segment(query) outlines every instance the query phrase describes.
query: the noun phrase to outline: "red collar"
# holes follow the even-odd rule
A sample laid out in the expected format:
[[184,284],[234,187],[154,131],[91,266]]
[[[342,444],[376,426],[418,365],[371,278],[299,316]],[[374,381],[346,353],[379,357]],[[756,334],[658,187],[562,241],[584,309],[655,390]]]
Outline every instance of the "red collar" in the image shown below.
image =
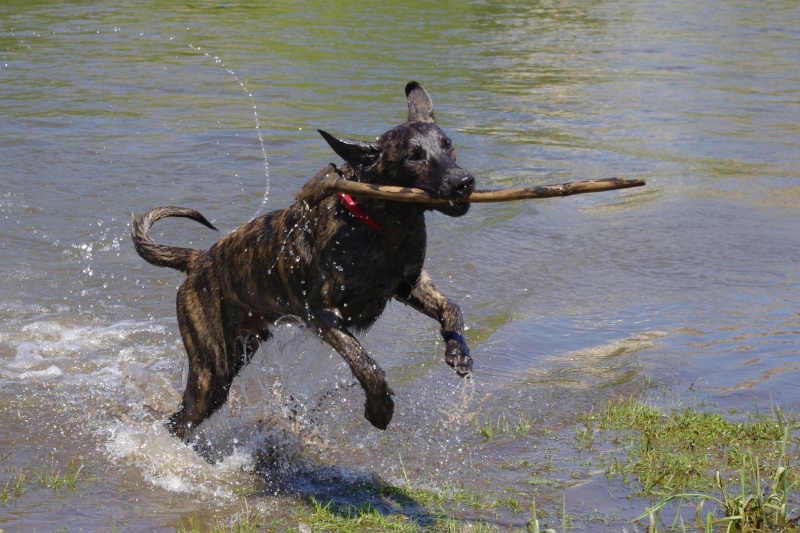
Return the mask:
[[350,195],[340,192],[337,196],[351,215],[367,226],[378,232],[381,232],[381,227],[370,215],[366,213]]

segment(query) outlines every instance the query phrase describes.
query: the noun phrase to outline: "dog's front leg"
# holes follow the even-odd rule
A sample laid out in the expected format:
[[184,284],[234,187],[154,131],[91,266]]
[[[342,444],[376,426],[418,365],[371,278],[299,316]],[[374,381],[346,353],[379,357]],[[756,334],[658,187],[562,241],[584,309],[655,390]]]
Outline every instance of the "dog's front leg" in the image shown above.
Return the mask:
[[440,292],[423,269],[414,283],[404,281],[397,290],[396,298],[438,321],[441,325],[441,334],[446,343],[445,357],[447,364],[454,368],[459,375],[467,377],[471,375],[472,367],[472,359],[467,345],[463,335],[464,329],[462,313],[458,305]]
[[385,373],[380,367],[366,352],[354,336],[350,333],[338,311],[325,309],[314,311],[310,318],[310,324],[324,340],[336,350],[347,362],[353,374],[357,378],[366,394],[365,411],[365,418],[374,426],[380,429],[386,429],[392,419],[394,407],[394,403],[391,397],[393,393],[386,383]]

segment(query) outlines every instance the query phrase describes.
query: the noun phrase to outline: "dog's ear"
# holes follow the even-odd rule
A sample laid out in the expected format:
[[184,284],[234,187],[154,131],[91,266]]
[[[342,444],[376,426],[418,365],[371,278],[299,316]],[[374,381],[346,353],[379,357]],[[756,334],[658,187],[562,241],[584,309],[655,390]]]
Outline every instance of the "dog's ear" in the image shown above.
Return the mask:
[[371,143],[362,141],[347,139],[338,139],[323,130],[318,131],[335,152],[343,159],[352,165],[365,166],[372,163],[378,158],[380,151],[376,143]]
[[433,103],[430,97],[423,87],[415,81],[411,81],[406,86],[405,90],[408,102],[408,122],[420,122],[435,123],[435,119],[433,107]]

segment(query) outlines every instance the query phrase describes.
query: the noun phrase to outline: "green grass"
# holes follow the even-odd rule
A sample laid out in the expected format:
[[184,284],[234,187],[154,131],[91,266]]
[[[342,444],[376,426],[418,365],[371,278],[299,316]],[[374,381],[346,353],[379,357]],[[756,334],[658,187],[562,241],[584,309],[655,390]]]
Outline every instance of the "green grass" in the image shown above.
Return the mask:
[[265,530],[267,526],[262,520],[258,513],[251,510],[245,499],[240,510],[233,521],[227,525],[223,524],[221,520],[217,519],[209,527],[201,527],[196,517],[189,517],[187,525],[181,521],[180,526],[175,533],[254,533]]
[[[608,401],[604,409],[585,415],[575,433],[577,451],[595,454],[604,466],[607,476],[620,478],[634,486],[633,495],[654,498],[655,503],[634,520],[646,522],[647,532],[669,531],[740,532],[798,532],[800,519],[800,479],[790,463],[798,455],[797,421],[788,421],[778,408],[772,407],[768,413],[755,412],[735,420],[689,406],[663,411],[640,399],[631,397]],[[686,505],[694,509],[694,523],[684,523]]]
[[479,422],[475,421],[475,429],[476,433],[483,437],[485,442],[501,436],[506,436],[517,437],[528,434],[534,426],[535,421],[523,413],[519,413],[516,418],[509,419],[506,414],[502,413],[495,416],[490,416]]
[[[360,532],[439,533],[460,533],[466,531],[473,533],[498,533],[502,530],[497,525],[479,518],[463,519],[456,516],[452,509],[469,509],[479,514],[505,508],[516,514],[524,514],[527,510],[519,500],[512,496],[493,498],[488,491],[460,489],[447,490],[447,495],[422,489],[413,489],[409,492],[400,488],[382,485],[361,488],[364,501],[358,505],[337,503],[333,500],[320,500],[313,496],[298,499],[288,519],[272,521],[249,510],[241,512],[234,524],[225,524],[220,519],[207,520],[204,524],[195,516],[182,520],[176,533],[248,533],[257,531],[324,532],[356,533]],[[379,496],[377,505],[372,503],[374,496]],[[531,514],[528,522],[532,524],[535,515]]]
[[0,493],[0,502],[7,506],[13,500],[19,497],[25,490],[26,473],[20,469],[12,478],[7,480],[3,489]]
[[[25,469],[20,468],[10,472],[11,475],[4,480],[0,479],[0,504],[8,506],[28,490],[35,487],[56,491],[66,489],[74,490],[80,481],[91,479],[84,472],[85,464],[73,458],[65,468],[61,468],[53,455],[41,466]],[[4,462],[11,454],[6,454],[0,458],[0,462]]]
[[358,506],[348,506],[337,508],[332,508],[332,502],[322,503],[312,497],[310,501],[310,508],[304,508],[298,509],[297,520],[308,525],[312,531],[327,531],[352,532],[361,531],[412,532],[419,531],[419,525],[400,514],[383,514],[370,504],[364,503]]
[[[530,518],[526,524],[526,531],[529,533],[556,533],[556,530],[551,528],[544,530],[541,529],[539,524],[535,501],[534,499],[531,504]],[[569,516],[566,512],[566,506],[565,499],[562,498],[562,517],[561,532],[566,533],[568,530]]]
[[686,407],[665,413],[634,397],[607,401],[606,408],[583,417],[581,429],[577,431],[577,446],[579,450],[593,450],[596,440],[627,450],[626,456],[606,454],[606,472],[611,477],[620,476],[626,481],[635,478],[642,494],[664,491],[679,492],[688,489],[710,490],[714,487],[713,475],[717,470],[735,475],[745,453],[762,457],[762,468],[772,468],[780,456],[779,445],[788,426],[779,409],[773,409],[767,416],[757,412],[743,421],[730,421],[719,414]]
[[62,471],[55,460],[54,456],[51,455],[50,462],[45,464],[42,468],[32,471],[32,477],[35,483],[40,486],[48,489],[57,490],[65,488],[74,489],[77,484],[85,465],[75,460],[70,461],[66,469]]
[[[800,531],[800,510],[792,507],[791,497],[798,490],[798,480],[789,481],[790,470],[786,461],[786,449],[789,442],[789,428],[787,427],[782,438],[779,461],[771,477],[763,480],[759,458],[750,451],[742,454],[739,472],[739,486],[734,488],[726,486],[719,471],[715,474],[716,494],[682,493],[666,496],[635,519],[649,518],[648,532],[658,532],[663,509],[669,504],[677,502],[678,508],[685,503],[695,503],[695,529],[711,533],[715,531],[736,532],[765,532],[769,531],[792,532]],[[678,512],[669,527],[669,531],[686,531]],[[710,509],[704,516],[705,509]]]

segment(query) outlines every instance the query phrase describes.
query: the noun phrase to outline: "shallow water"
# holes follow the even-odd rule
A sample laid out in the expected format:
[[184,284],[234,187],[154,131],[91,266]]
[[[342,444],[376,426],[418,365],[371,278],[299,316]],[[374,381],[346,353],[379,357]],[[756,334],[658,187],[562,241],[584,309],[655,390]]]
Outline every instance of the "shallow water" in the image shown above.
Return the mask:
[[[550,3],[483,2],[391,4],[276,2],[260,5],[111,1],[104,4],[5,1],[0,7],[0,449],[3,485],[17,470],[80,461],[93,475],[76,490],[49,491],[32,487],[0,509],[0,529],[7,531],[77,530],[172,531],[191,516],[226,519],[236,515],[243,492],[251,506],[296,528],[288,514],[295,494],[358,504],[362,483],[379,478],[404,487],[404,467],[413,485],[534,494],[626,519],[641,512],[624,499],[610,498],[605,479],[585,472],[579,481],[535,466],[547,460],[562,461],[566,446],[543,437],[568,427],[576,415],[652,380],[682,390],[698,390],[723,407],[745,408],[757,401],[797,409],[800,341],[800,185],[799,29],[800,5],[780,0],[764,6],[743,2]],[[362,395],[338,355],[289,324],[238,379],[231,403],[203,429],[205,459],[168,436],[161,423],[177,404],[185,359],[174,316],[174,296],[182,276],[143,263],[128,238],[130,215],[161,205],[183,205],[199,209],[225,234],[256,215],[288,205],[302,183],[335,157],[314,129],[367,140],[405,119],[404,85],[411,78],[422,82],[434,98],[439,124],[452,136],[461,162],[485,189],[615,176],[647,179],[646,188],[536,202],[475,206],[464,219],[429,216],[428,272],[463,309],[475,363],[475,379],[465,383],[443,364],[437,324],[396,303],[362,340],[386,371],[397,395],[395,420],[384,434],[361,419]],[[517,419],[519,413],[535,421],[543,440],[485,442],[476,429],[488,420]],[[169,220],[155,227],[159,241],[208,248],[218,235],[183,220]],[[477,517],[506,528],[524,526],[524,516],[496,511]],[[555,483],[534,491],[530,478],[538,474]],[[423,522],[429,518],[414,506],[401,510]]]

